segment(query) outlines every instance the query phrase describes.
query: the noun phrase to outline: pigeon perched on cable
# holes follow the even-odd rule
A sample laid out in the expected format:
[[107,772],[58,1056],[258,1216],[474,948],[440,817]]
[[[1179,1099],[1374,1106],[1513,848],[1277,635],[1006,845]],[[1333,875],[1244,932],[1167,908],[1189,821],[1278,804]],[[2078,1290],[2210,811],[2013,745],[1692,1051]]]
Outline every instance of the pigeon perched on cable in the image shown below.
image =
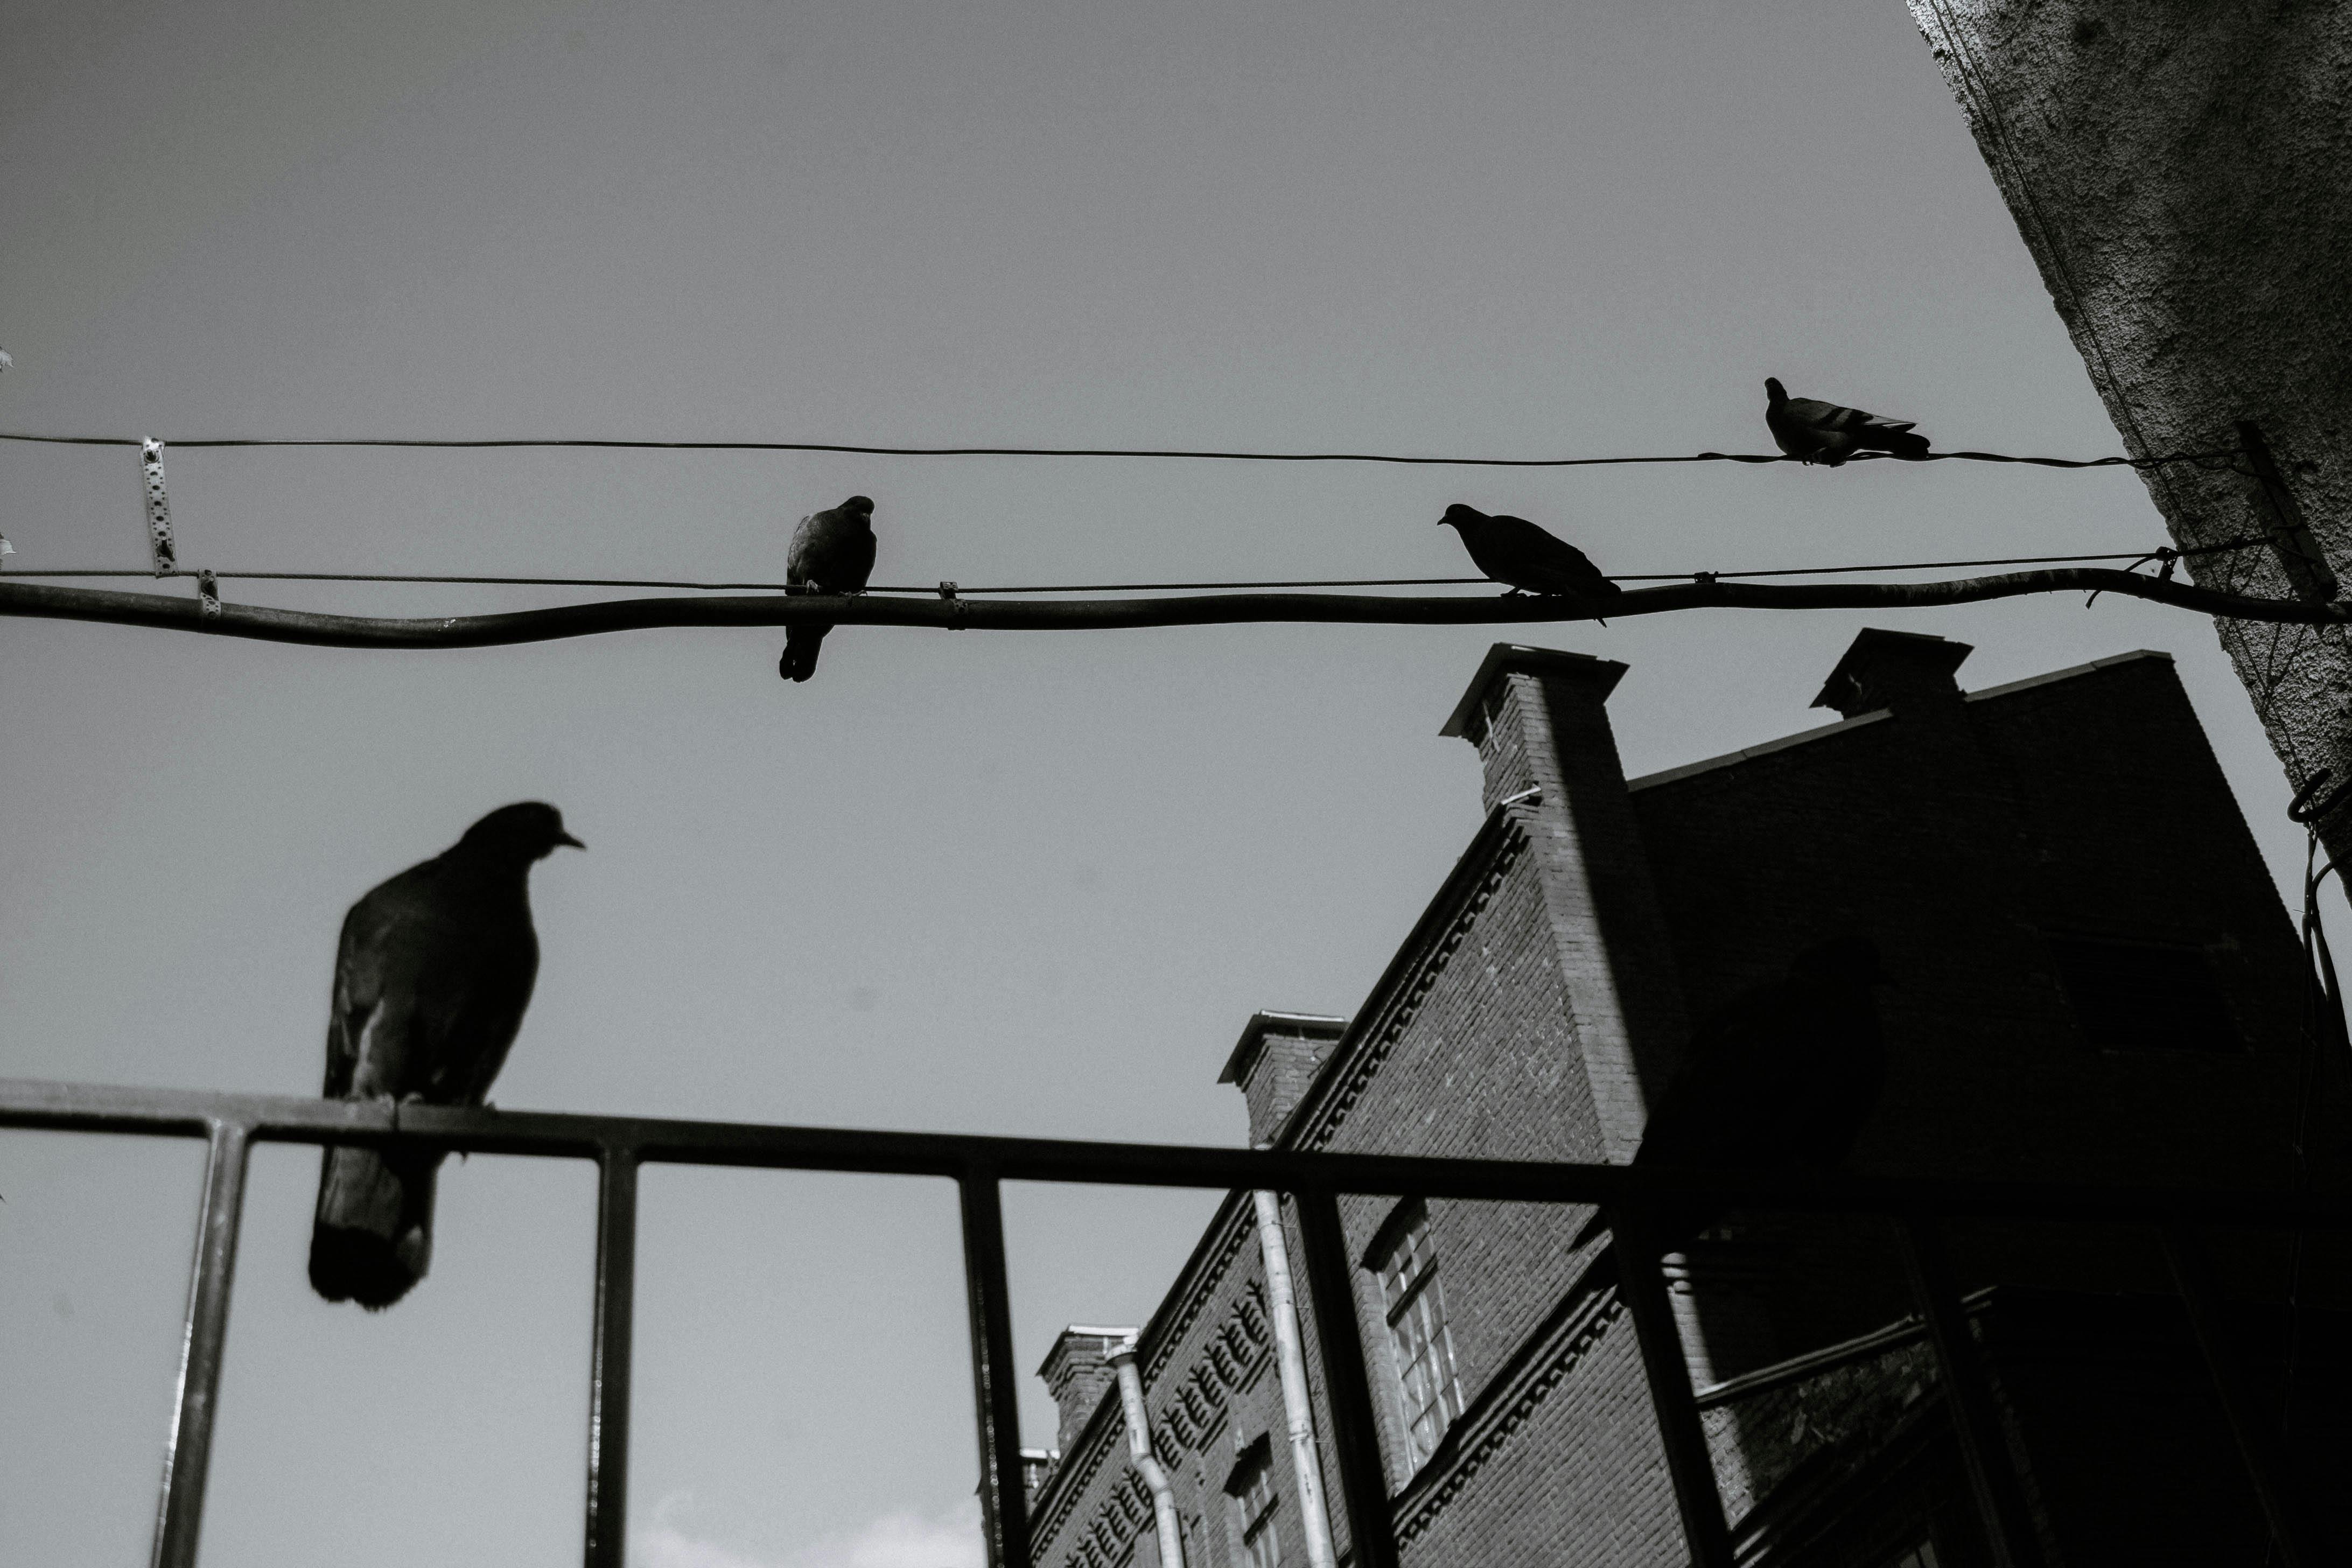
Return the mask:
[[[1845,937],[1802,952],[1790,963],[1785,977],[1748,989],[1717,1010],[1696,1029],[1687,1056],[1651,1113],[1633,1165],[1729,1170],[1832,1170],[1842,1164],[1853,1149],[1883,1089],[1886,1060],[1872,988],[1887,983],[1875,946],[1864,937]],[[1724,1205],[1661,1210],[1647,1220],[1649,1242],[1669,1252],[1717,1221]],[[1605,1226],[1597,1214],[1571,1245],[1580,1246]]]
[[1571,600],[1605,625],[1605,614],[1622,595],[1622,587],[1603,575],[1583,552],[1530,521],[1515,516],[1488,514],[1457,502],[1447,509],[1438,524],[1455,527],[1474,563],[1487,576],[1517,591]]
[[[533,987],[540,955],[528,901],[529,869],[560,846],[583,847],[551,805],[528,801],[501,807],[475,823],[454,847],[377,886],[351,908],[342,927],[334,977],[323,1093],[326,1098],[481,1105],[516,1037]],[[429,1261],[434,1194],[442,1152],[330,1146],[325,1151],[309,1263],[310,1280],[321,1297],[379,1310],[399,1300],[425,1274]]]
[[1809,465],[1817,462],[1832,467],[1841,466],[1856,451],[1875,450],[1907,458],[1925,458],[1930,451],[1929,439],[1915,433],[1915,423],[1888,419],[1864,411],[1809,398],[1790,398],[1779,379],[1767,377],[1767,424],[1781,452]]
[[[875,563],[877,542],[871,523],[874,503],[868,497],[855,494],[835,508],[819,511],[802,519],[791,540],[787,559],[787,592],[850,595],[865,591]],[[779,662],[780,676],[797,682],[808,680],[814,672],[822,642],[834,624],[800,622],[788,626],[786,644]]]

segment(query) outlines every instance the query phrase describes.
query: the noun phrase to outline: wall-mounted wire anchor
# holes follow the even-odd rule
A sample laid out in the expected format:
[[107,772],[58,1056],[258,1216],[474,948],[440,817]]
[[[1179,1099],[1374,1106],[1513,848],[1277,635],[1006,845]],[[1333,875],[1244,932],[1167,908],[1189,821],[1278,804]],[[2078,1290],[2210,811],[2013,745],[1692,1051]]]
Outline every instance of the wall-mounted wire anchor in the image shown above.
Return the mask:
[[939,596],[944,600],[956,600],[960,593],[958,584],[951,580],[942,580],[939,584]]
[[1543,797],[1543,792],[1540,786],[1535,786],[1517,793],[1497,802],[1497,806],[1506,807],[1520,805],[1535,805],[1540,804]]
[[2328,792],[2325,799],[2314,804],[2314,798],[2332,774],[2332,770],[2322,768],[2312,773],[2294,795],[2288,809],[2290,819],[2299,824],[2315,824],[2335,810],[2352,795],[2352,780]]
[[1692,574],[1692,581],[1696,586],[1713,586],[1717,580],[1717,574],[1713,572],[1700,572]]
[[176,569],[176,555],[162,459],[163,442],[148,438],[142,443],[142,465],[145,485],[145,502],[154,575],[160,577]]
[[211,571],[200,571],[196,576],[201,615],[207,617],[216,617],[223,612],[215,575]]

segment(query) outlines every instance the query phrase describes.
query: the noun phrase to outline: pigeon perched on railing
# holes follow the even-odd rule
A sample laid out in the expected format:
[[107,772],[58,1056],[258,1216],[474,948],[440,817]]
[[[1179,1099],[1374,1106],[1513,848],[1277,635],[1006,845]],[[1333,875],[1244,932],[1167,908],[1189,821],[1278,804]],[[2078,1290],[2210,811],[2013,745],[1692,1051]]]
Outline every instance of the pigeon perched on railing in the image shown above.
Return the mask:
[[[456,846],[379,885],[351,908],[341,932],[327,1043],[325,1098],[481,1105],[518,1032],[533,987],[540,955],[528,900],[528,871],[560,845],[582,847],[553,806],[530,801],[504,806],[473,824]],[[330,1146],[325,1150],[309,1263],[310,1280],[321,1297],[379,1310],[402,1298],[428,1269],[435,1186],[442,1152]]]
[[1767,424],[1780,451],[1807,464],[1817,462],[1832,467],[1841,466],[1857,450],[1876,450],[1908,458],[1925,458],[1930,451],[1929,439],[1915,433],[1915,423],[1887,419],[1861,410],[1808,398],[1790,398],[1778,378],[1767,378]]
[[1440,526],[1454,526],[1474,563],[1487,576],[1516,590],[1546,596],[1567,597],[1605,625],[1604,616],[1622,594],[1622,588],[1601,573],[1584,553],[1531,521],[1514,516],[1487,514],[1456,502],[1440,518]]
[[[1785,977],[1747,990],[1714,1012],[1696,1029],[1688,1052],[1649,1118],[1633,1164],[1717,1170],[1831,1170],[1844,1163],[1882,1092],[1886,1060],[1872,988],[1887,984],[1876,948],[1867,938],[1849,936],[1811,948],[1791,960]],[[1647,1219],[1647,1240],[1662,1251],[1671,1251],[1716,1222],[1725,1205],[1661,1210]],[[1580,1247],[1605,1226],[1597,1214],[1571,1245]]]
[[[787,591],[829,595],[852,595],[865,591],[875,563],[877,544],[871,524],[874,503],[868,497],[855,494],[835,508],[819,511],[802,519],[791,540],[787,559]],[[779,675],[794,682],[808,680],[814,674],[822,643],[833,623],[797,623],[788,627],[786,644],[779,662]]]

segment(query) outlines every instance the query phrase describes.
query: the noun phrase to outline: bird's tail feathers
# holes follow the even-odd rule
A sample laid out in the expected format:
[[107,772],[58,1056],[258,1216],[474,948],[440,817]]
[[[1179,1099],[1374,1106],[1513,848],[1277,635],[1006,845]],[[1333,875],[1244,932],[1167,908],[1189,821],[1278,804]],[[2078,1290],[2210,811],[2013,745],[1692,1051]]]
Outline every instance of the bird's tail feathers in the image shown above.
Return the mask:
[[352,1300],[370,1310],[380,1310],[399,1300],[422,1279],[429,1268],[433,1198],[440,1156],[388,1155],[370,1148],[330,1147],[325,1150],[309,1265],[313,1289],[329,1301]]
[[1916,433],[1906,425],[1890,432],[1882,433],[1885,449],[1897,458],[1916,458],[1927,456],[1930,451],[1929,438]]
[[805,682],[814,674],[821,645],[830,626],[798,624],[788,626],[786,643],[780,658],[779,672],[781,677],[797,682]]

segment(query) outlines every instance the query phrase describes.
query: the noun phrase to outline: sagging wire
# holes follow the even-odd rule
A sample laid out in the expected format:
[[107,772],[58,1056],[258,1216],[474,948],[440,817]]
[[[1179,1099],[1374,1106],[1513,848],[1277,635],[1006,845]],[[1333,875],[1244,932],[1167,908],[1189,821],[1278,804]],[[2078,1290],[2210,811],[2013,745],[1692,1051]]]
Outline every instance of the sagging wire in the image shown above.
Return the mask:
[[[1556,468],[1717,462],[1763,465],[1801,461],[1785,454],[1737,454],[1710,451],[1682,455],[1534,458],[1433,456],[1341,452],[1293,452],[1196,449],[892,446],[782,441],[674,441],[588,438],[503,438],[472,439],[348,437],[296,438],[231,437],[169,441],[161,444],[187,448],[316,447],[461,449],[570,448],[638,450],[807,452],[892,457],[995,457],[1129,458],[1286,462],[1351,462],[1401,465],[1513,468]],[[1846,460],[1917,462],[1960,460],[2082,469],[2125,467],[2139,469],[2180,463],[2236,470],[2242,447],[2218,451],[2166,453],[2139,458],[2118,455],[2085,459],[2025,456],[1962,449],[1905,457],[1872,451],[1854,453]],[[140,438],[0,432],[0,440],[69,446],[142,446]]]

